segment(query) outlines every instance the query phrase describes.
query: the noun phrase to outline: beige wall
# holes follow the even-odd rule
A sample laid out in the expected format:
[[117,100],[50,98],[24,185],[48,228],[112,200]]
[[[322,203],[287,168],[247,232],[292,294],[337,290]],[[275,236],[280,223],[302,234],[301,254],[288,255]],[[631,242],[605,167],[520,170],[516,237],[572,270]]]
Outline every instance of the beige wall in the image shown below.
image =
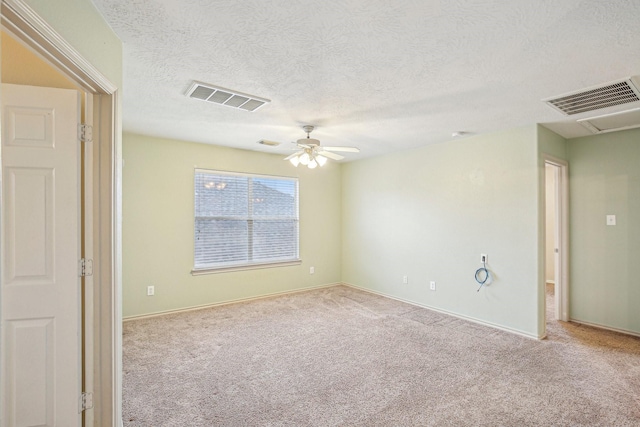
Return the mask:
[[1,59],[2,63],[1,70],[1,79],[2,83],[73,89],[79,89],[68,78],[51,65],[14,38],[8,33],[1,31]]
[[85,118],[85,93],[75,83],[44,59],[16,39],[9,33],[2,31],[0,35],[1,41],[1,83],[68,89],[80,91],[81,101],[81,121],[84,122]]
[[[125,165],[123,171],[123,315],[126,317],[217,303],[340,282],[341,250],[341,189],[341,171],[339,165],[332,162],[319,169],[295,168],[280,155],[233,149],[202,144],[149,137],[124,133],[123,144]],[[302,265],[193,276],[189,273],[193,269],[194,201],[194,167],[250,173],[298,177],[300,192],[300,250]],[[146,287],[155,285],[155,297],[146,297]],[[315,267],[315,274],[308,273],[311,266]]]
[[[538,259],[538,168],[536,126],[477,136],[346,164],[343,168],[343,243],[342,280],[349,283],[398,298],[491,324],[530,336],[539,336],[539,281],[544,279],[537,267],[544,263]],[[487,253],[493,282],[478,292],[473,273],[480,267],[480,253]],[[437,291],[429,291],[429,283],[436,280]],[[410,282],[406,285],[401,282],[405,274]]]

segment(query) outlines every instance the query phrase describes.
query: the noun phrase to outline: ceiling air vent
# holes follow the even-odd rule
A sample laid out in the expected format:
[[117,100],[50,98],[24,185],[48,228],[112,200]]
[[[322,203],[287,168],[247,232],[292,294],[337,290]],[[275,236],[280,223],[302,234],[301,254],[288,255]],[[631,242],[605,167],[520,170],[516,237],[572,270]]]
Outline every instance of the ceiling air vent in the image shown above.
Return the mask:
[[275,146],[279,146],[280,144],[279,142],[267,140],[260,140],[256,143],[263,145],[275,147]]
[[620,112],[577,120],[577,122],[589,129],[594,134],[609,132],[640,127],[640,108]]
[[640,91],[636,88],[631,80],[627,79],[588,89],[543,100],[550,106],[566,115],[572,115],[596,110],[619,105],[640,101]]
[[239,109],[253,112],[271,101],[270,100],[228,89],[212,85],[194,81],[185,94],[191,98]]

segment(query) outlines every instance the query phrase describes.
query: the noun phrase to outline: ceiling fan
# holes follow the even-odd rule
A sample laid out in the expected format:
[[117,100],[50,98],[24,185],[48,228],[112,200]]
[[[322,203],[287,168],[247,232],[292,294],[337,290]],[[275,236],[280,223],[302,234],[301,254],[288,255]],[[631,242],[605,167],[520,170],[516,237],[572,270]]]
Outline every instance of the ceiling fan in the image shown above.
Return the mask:
[[301,128],[307,133],[307,137],[299,139],[295,143],[299,151],[283,159],[288,160],[296,167],[300,164],[304,165],[312,169],[318,166],[323,166],[327,161],[327,159],[340,160],[345,158],[333,151],[344,152],[359,152],[360,150],[355,147],[330,147],[320,146],[320,141],[310,137],[310,133],[314,130],[314,126],[310,125],[306,125]]

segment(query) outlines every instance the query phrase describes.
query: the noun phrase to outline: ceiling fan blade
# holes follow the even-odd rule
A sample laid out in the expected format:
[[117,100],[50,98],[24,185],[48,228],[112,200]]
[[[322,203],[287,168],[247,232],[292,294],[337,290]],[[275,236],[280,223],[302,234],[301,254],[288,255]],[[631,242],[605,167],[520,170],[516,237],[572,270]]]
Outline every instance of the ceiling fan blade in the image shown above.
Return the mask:
[[342,147],[338,146],[339,147],[331,147],[323,146],[322,148],[325,150],[329,151],[348,152],[352,152],[357,153],[361,151],[358,148],[354,147],[345,147],[347,146]]
[[340,160],[344,158],[344,156],[327,151],[322,150],[317,153],[319,155],[321,155],[334,160]]
[[289,160],[294,157],[300,154],[304,153],[304,151],[299,151],[295,153],[294,153],[283,159],[284,161]]
[[312,148],[312,146],[304,144],[298,143],[297,142],[297,146],[300,148],[308,148],[308,149]]

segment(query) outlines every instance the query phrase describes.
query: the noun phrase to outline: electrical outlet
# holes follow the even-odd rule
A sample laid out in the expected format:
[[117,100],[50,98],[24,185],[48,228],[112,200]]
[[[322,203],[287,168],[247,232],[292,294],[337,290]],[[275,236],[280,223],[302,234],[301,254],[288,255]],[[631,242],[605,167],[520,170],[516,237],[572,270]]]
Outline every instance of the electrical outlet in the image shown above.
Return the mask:
[[315,267],[311,266],[313,267],[310,267],[310,274],[314,274],[315,272]]
[[154,296],[155,294],[155,287],[153,286],[148,286],[147,289],[147,296]]
[[403,278],[403,284],[408,284],[408,276],[404,275]]
[[430,289],[431,291],[435,291],[436,289],[436,282],[434,281],[430,281]]
[[488,262],[488,259],[487,254],[481,254],[481,261],[479,262],[483,263],[483,264]]

